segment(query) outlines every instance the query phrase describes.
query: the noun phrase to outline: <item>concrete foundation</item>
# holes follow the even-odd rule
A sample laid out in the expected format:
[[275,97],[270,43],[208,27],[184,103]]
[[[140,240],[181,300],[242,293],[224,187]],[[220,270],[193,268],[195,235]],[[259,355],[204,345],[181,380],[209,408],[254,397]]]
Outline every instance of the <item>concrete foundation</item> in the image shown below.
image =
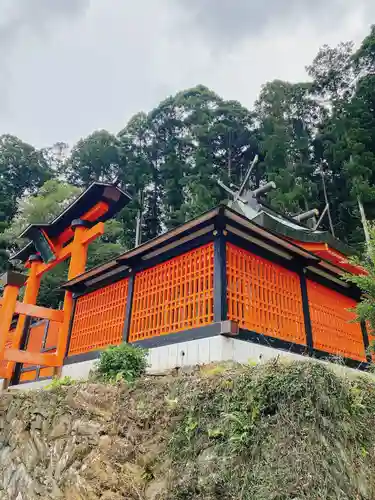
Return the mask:
[[[312,360],[311,358],[261,345],[219,335],[214,337],[201,339],[153,348],[149,350],[149,365],[148,372],[153,373],[162,373],[177,368],[183,368],[219,362],[231,361],[246,364],[250,362],[264,363],[276,358],[304,361]],[[87,379],[97,360],[91,360],[73,364],[65,365],[62,369],[62,377],[68,376],[76,380]],[[51,382],[47,380],[12,386],[10,390],[19,390],[38,389],[47,385]],[[359,372],[350,368],[329,363],[330,366],[334,366],[336,370],[344,372]],[[326,362],[314,360],[316,362]]]

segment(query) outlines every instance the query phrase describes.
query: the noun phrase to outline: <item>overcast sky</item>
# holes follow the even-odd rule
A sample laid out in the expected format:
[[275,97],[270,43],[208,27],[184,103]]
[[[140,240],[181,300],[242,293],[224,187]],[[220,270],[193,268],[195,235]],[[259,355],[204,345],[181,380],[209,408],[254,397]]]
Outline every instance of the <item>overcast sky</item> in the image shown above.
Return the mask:
[[117,133],[133,114],[141,110],[148,111],[162,99],[179,90],[201,83],[211,88],[224,97],[241,101],[244,105],[251,107],[263,83],[276,78],[296,81],[305,78],[305,66],[311,62],[319,47],[325,43],[332,45],[348,40],[360,41],[369,31],[370,25],[375,23],[375,0],[0,0],[0,133],[11,133],[39,147],[51,145],[57,141],[73,143],[96,129],[104,128]]

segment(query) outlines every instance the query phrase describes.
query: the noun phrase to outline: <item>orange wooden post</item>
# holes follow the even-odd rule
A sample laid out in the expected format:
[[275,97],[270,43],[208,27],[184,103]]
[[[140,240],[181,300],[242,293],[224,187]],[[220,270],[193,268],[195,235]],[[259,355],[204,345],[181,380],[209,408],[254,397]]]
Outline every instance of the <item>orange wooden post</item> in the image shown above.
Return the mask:
[[[68,280],[70,280],[85,272],[87,257],[87,252],[88,246],[84,238],[88,226],[87,222],[80,220],[72,221],[72,228],[74,231],[74,238],[72,244],[71,256],[68,274]],[[61,367],[65,356],[68,338],[70,322],[73,311],[73,295],[71,291],[66,291],[65,293],[63,309],[64,311],[64,321],[60,329],[57,346],[56,353],[58,359],[58,363]]]
[[[29,261],[30,265],[30,269],[25,288],[25,292],[23,300],[23,304],[29,304],[36,305],[36,303],[40,287],[41,277],[37,275],[38,268],[42,258],[36,255],[30,257]],[[26,319],[26,315],[20,314],[17,325],[13,341],[11,346],[18,349],[20,337],[21,338]]]
[[[28,304],[35,305],[37,300],[41,280],[41,276],[38,276],[38,271],[41,261],[41,257],[37,255],[34,255],[30,257],[28,262],[30,269],[25,288],[25,292],[23,300],[23,304]],[[20,314],[18,320],[16,328],[12,340],[12,349],[19,349],[20,344],[27,317],[25,314]],[[7,377],[10,378],[14,370],[15,362],[8,362]]]
[[0,360],[4,360],[4,354],[6,342],[13,318],[16,307],[17,300],[20,289],[24,284],[26,280],[25,276],[19,273],[7,272],[2,276],[2,280],[5,285],[2,304],[0,311]]

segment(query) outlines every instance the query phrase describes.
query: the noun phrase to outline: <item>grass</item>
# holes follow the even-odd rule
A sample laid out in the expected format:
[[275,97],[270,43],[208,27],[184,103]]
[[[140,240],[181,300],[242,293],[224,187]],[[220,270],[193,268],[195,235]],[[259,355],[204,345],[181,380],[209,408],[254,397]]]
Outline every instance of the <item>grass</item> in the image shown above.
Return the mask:
[[341,377],[322,364],[305,362],[288,364],[272,363],[259,367],[251,367],[221,372],[214,378],[204,378],[183,382],[178,393],[179,406],[173,410],[178,413],[179,419],[170,436],[167,453],[172,459],[173,480],[168,499],[180,500],[201,499],[285,500],[320,499],[375,499],[375,460],[373,430],[375,423],[375,384],[366,376],[349,379]]
[[44,387],[44,390],[55,390],[68,386],[78,383],[78,382],[73,379],[69,376],[65,376],[61,378],[52,378],[52,380],[49,384]]

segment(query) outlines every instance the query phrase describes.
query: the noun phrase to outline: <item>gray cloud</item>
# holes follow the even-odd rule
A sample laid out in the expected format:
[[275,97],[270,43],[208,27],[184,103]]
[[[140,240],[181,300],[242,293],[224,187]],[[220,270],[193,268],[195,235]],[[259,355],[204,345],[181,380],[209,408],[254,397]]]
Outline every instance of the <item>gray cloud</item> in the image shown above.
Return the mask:
[[296,24],[314,25],[319,28],[325,28],[330,25],[337,24],[355,7],[359,9],[363,7],[367,9],[373,8],[373,0],[359,0],[355,2],[348,0],[179,0],[179,5],[183,14],[182,21],[188,30],[194,29],[200,33],[204,38],[221,46],[225,45],[230,46],[246,38],[254,38],[260,35],[269,28],[284,31],[291,28],[297,28]]
[[24,30],[36,35],[47,34],[48,28],[52,28],[51,23],[60,22],[78,15],[84,11],[89,4],[89,0],[6,0],[2,0],[0,8],[0,39],[2,52],[6,48],[11,50]]
[[62,140],[72,144],[96,129],[105,128],[115,133],[122,129],[133,114],[142,110],[148,111],[168,95],[200,83],[205,84],[227,99],[237,99],[248,107],[252,106],[262,84],[276,78],[296,81],[306,78],[304,67],[311,62],[322,43],[334,45],[343,40],[352,39],[359,41],[368,33],[369,24],[375,20],[373,15],[364,16],[364,11],[374,14],[375,0],[324,0],[271,0],[16,0],[0,0],[0,133],[11,133],[41,148]]
[[56,25],[61,24],[71,19],[79,17],[89,6],[90,0],[2,0],[0,7],[0,86],[1,98],[3,107],[7,98],[7,92],[12,83],[12,60],[21,43],[31,37],[40,38],[46,38],[54,29]]

